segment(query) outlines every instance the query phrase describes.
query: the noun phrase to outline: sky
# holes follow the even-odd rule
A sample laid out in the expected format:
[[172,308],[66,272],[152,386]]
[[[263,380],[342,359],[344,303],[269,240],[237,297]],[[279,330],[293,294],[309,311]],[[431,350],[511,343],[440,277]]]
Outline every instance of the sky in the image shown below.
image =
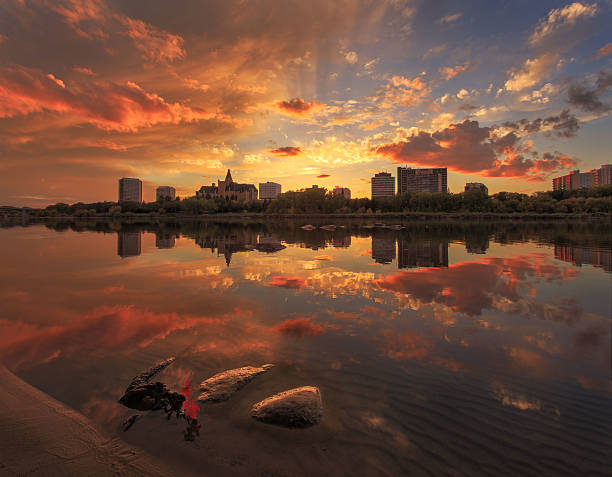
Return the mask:
[[447,167],[450,192],[461,192],[466,182],[484,182],[492,193],[503,191],[531,192],[551,189],[551,178],[575,169],[589,170],[611,162],[612,1],[576,2],[534,1],[300,0],[0,0],[0,204],[38,206],[61,202],[117,200],[117,181],[121,176],[142,178],[144,201],[154,200],[157,185],[173,185],[181,197],[193,196],[199,187],[223,179],[229,168],[235,181],[244,183],[279,182],[285,192],[310,186],[351,188],[353,197],[369,197],[371,175],[381,171],[395,172],[398,165],[414,167]]

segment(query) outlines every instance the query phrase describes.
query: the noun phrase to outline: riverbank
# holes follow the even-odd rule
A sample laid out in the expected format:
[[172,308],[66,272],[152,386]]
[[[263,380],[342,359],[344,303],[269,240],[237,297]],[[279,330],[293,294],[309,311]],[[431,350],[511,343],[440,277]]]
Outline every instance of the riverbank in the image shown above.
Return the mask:
[[80,476],[85,475],[164,476],[172,474],[153,458],[136,447],[127,445],[117,438],[112,438],[93,424],[83,415],[71,409],[23,381],[0,364],[0,449],[0,475],[11,475]]
[[[332,213],[310,214],[283,214],[249,213],[187,214],[140,214],[128,213],[124,214],[68,215],[40,216],[36,215],[13,215],[3,216],[5,221],[84,220],[110,220],[133,221],[184,220],[222,221],[243,220],[265,221],[284,220],[302,220],[305,224],[309,221],[350,221],[385,222],[393,220],[406,221],[463,221],[467,220],[476,221],[570,221],[611,222],[612,214],[600,213],[583,213],[579,214],[565,213],[485,213],[467,212],[437,213],[420,212],[394,213],[348,213],[336,214]],[[0,216],[0,221],[4,219]]]

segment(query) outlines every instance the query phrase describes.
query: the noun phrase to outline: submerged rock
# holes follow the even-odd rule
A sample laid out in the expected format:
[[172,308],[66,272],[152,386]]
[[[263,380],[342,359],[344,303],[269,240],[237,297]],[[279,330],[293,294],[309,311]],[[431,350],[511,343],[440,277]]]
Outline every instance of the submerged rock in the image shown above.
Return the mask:
[[320,227],[320,229],[328,231],[335,231],[337,227],[333,224],[328,224],[330,225],[325,225]]
[[228,400],[233,394],[242,388],[254,378],[275,366],[271,364],[265,364],[259,367],[248,366],[229,370],[219,373],[207,379],[200,384],[200,389],[201,393],[197,400],[204,402],[219,402]]
[[305,428],[318,424],[321,420],[323,412],[323,406],[320,392],[317,387],[309,386],[304,386],[279,393],[263,400],[253,406],[251,412],[253,418],[262,422],[293,428]]

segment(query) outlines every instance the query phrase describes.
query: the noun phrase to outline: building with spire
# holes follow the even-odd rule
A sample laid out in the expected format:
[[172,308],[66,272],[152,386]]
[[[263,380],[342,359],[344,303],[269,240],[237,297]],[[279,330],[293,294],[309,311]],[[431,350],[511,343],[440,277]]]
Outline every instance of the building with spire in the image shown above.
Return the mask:
[[250,201],[258,199],[258,191],[254,184],[243,184],[235,182],[233,180],[230,169],[228,170],[224,181],[219,180],[216,186],[214,183],[210,186],[203,186],[196,192],[196,196],[208,198],[221,197],[232,200],[239,200]]

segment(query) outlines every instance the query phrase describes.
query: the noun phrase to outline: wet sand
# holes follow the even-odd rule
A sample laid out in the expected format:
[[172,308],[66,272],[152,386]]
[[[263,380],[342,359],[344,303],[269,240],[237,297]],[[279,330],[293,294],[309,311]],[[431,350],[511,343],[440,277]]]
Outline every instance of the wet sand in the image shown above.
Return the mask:
[[172,475],[164,466],[149,455],[135,447],[127,445],[117,438],[113,438],[98,428],[81,414],[69,408],[18,378],[0,364],[0,449],[0,475],[43,475],[47,476],[118,475],[130,476],[135,475],[162,476]]

